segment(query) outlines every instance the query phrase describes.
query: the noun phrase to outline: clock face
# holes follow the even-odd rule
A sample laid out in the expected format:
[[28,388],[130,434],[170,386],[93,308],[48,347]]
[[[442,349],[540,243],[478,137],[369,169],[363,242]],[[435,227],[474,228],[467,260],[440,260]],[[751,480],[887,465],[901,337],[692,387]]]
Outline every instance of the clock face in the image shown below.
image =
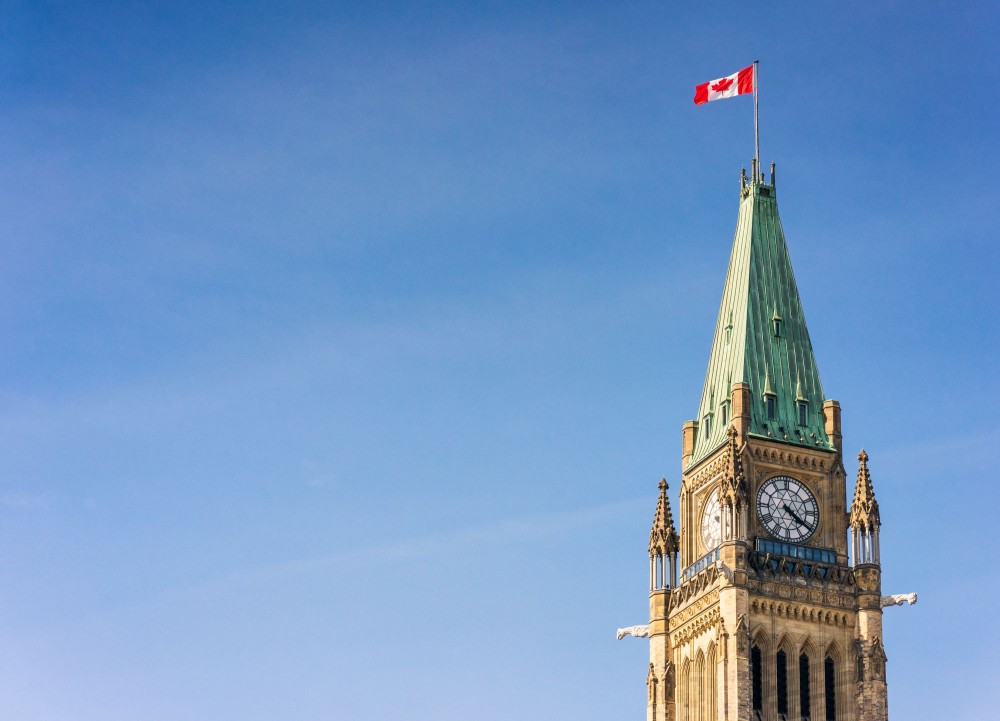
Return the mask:
[[707,551],[711,551],[718,546],[721,540],[721,511],[719,499],[719,492],[716,488],[707,499],[703,509],[701,527],[701,539]]
[[817,503],[813,495],[804,484],[790,477],[779,476],[767,480],[760,489],[757,495],[757,510],[758,518],[772,536],[783,541],[802,542],[811,537],[817,528],[819,519]]

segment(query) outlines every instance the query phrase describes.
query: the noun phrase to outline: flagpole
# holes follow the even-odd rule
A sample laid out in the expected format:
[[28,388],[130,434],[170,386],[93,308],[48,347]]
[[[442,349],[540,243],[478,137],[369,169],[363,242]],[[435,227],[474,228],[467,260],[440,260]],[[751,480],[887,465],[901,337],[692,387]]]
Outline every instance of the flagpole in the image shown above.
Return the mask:
[[[753,77],[754,99],[754,121],[755,143],[755,164],[759,173],[760,164],[759,141],[758,106],[758,60],[753,61]],[[756,177],[753,179],[755,184],[759,181]]]

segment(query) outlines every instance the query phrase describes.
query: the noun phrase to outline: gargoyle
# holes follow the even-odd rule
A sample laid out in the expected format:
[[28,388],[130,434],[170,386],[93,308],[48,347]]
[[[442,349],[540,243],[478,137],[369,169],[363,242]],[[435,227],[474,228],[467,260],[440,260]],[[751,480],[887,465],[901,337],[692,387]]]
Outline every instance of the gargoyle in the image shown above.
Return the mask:
[[629,635],[638,638],[644,638],[649,636],[650,630],[648,625],[635,625],[635,626],[617,629],[617,639],[620,640]]
[[726,565],[722,559],[717,559],[714,564],[716,569],[730,584],[734,583],[735,576],[733,570]]
[[917,593],[910,593],[908,594],[901,594],[882,596],[880,600],[881,607],[896,606],[901,606],[908,602],[911,606],[917,603]]

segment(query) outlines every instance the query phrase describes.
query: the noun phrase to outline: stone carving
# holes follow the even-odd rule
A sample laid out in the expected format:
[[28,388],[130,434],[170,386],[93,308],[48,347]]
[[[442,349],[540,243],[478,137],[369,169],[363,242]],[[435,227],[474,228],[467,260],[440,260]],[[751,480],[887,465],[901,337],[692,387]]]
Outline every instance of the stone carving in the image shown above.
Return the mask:
[[650,629],[649,625],[635,625],[635,626],[617,629],[617,639],[620,640],[627,636],[632,636],[638,638],[643,638],[648,637],[650,633]]
[[[728,506],[732,514],[738,514],[741,508],[745,508],[748,504],[748,488],[743,468],[741,451],[738,442],[738,433],[732,425],[727,432],[728,442],[727,451],[725,455],[725,468],[720,487],[720,500],[724,508]],[[738,515],[732,515],[730,521],[729,538],[736,538],[736,528]]]
[[680,628],[675,631],[671,631],[671,640],[672,644],[675,648],[680,646],[710,630],[714,629],[720,617],[720,611],[717,605],[714,608],[687,623],[682,624]]
[[735,634],[737,639],[737,647],[739,655],[744,655],[748,653],[748,644],[750,633],[748,620],[746,614],[740,614],[738,618],[735,630]]
[[[675,528],[667,493],[668,487],[666,480],[662,478],[658,486],[660,493],[651,531],[649,545],[649,553],[651,558],[660,557],[671,559],[671,563],[676,563],[676,555],[679,550],[679,537]],[[664,586],[668,582],[664,581]]]
[[726,580],[729,584],[735,584],[735,578],[734,571],[727,566],[721,558],[715,561],[715,567],[720,576],[724,576]]
[[674,688],[674,672],[672,663],[668,660],[665,664],[663,675],[664,691],[664,697],[668,703],[673,698]]
[[881,607],[896,606],[901,606],[908,602],[911,606],[917,603],[917,593],[911,593],[907,594],[900,594],[884,596],[881,597],[880,602]]

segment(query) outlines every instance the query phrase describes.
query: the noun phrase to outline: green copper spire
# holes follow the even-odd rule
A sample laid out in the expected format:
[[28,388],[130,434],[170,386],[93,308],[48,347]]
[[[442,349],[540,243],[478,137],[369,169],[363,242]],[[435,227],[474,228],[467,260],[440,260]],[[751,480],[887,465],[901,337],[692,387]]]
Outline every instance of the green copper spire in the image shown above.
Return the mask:
[[825,430],[822,409],[824,395],[778,213],[773,176],[771,185],[764,184],[762,177],[742,186],[738,221],[697,420],[699,427],[691,460],[692,466],[725,443],[731,415],[728,403],[733,383],[746,382],[750,388],[750,434],[802,446],[833,448]]

